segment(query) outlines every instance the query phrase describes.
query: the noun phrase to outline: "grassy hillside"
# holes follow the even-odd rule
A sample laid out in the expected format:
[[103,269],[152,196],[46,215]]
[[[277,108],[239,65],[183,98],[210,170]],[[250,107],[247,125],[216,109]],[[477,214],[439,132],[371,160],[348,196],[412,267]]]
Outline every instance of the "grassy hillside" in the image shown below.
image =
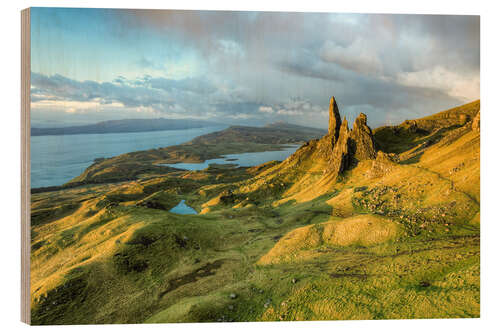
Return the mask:
[[206,134],[192,140],[191,144],[217,144],[230,142],[233,143],[248,143],[248,142],[260,144],[284,144],[297,143],[319,138],[326,134],[326,130],[284,123],[275,123],[262,127],[232,126],[222,131]]
[[455,128],[460,127],[471,121],[480,109],[480,101],[478,100],[473,102],[426,117],[413,120],[407,120],[401,124],[396,126],[383,126],[374,130],[374,139],[380,150],[385,152],[400,153],[404,152],[410,149],[423,144],[431,144],[438,141],[449,131]]
[[[479,101],[426,118],[374,131],[379,151],[376,159],[362,161],[335,180],[327,171],[329,162],[325,149],[325,138],[309,141],[283,163],[273,162],[250,168],[211,168],[201,171],[138,172],[128,181],[85,185],[57,191],[37,193],[32,196],[32,319],[34,324],[239,321],[478,317],[480,313],[480,195],[480,132],[472,128],[471,121],[479,109]],[[149,151],[129,154],[107,161],[106,168],[89,168],[83,178],[113,167],[116,161],[153,161],[162,153]],[[168,211],[182,200],[198,211],[199,215],[178,215]]]

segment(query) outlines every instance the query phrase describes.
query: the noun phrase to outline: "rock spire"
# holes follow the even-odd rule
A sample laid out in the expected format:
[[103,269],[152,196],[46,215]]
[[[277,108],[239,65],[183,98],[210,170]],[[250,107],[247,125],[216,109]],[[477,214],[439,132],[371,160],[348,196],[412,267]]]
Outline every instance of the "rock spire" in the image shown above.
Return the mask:
[[350,139],[350,132],[348,127],[348,123],[345,117],[341,125],[339,130],[338,139],[334,147],[331,157],[331,162],[330,171],[337,175],[337,176],[349,167],[350,161],[349,143]]
[[367,115],[361,112],[354,122],[352,131],[349,129],[346,116],[341,123],[340,113],[335,99],[333,96],[330,100],[329,117],[329,129],[328,133],[323,139],[324,143],[321,148],[329,162],[329,166],[325,173],[329,173],[337,177],[346,170],[355,166],[359,161],[371,159],[375,159],[377,155],[375,149],[373,135],[372,131],[367,124]]
[[332,135],[335,139],[336,142],[339,136],[339,132],[341,125],[341,120],[339,110],[336,102],[335,97],[332,96],[330,100],[329,111],[329,127],[328,131],[329,135]]
[[376,159],[376,154],[374,146],[372,130],[368,127],[367,122],[367,117],[365,113],[360,113],[354,123],[353,128],[351,135],[353,146],[353,151],[354,159],[357,160]]

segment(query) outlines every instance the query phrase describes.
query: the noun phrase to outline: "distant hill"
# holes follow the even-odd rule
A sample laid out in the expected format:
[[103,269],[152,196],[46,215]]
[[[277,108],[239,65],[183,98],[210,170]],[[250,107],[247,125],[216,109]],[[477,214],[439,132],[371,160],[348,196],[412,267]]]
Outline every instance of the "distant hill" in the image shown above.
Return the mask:
[[104,121],[98,123],[87,125],[53,128],[31,128],[31,136],[56,135],[91,134],[121,133],[132,132],[160,131],[163,130],[177,130],[193,128],[197,128],[220,125],[219,123],[195,119],[173,119],[160,118],[156,119],[128,119]]
[[275,122],[267,124],[263,127],[269,128],[290,129],[298,129],[302,131],[306,130],[315,132],[319,131],[326,134],[326,129],[322,129],[314,127],[305,126],[294,124],[289,123],[281,121],[277,121],[279,122]]
[[263,127],[232,126],[224,130],[203,135],[192,140],[193,143],[214,144],[228,142],[236,143],[247,142],[262,144],[285,144],[302,142],[320,138],[326,134],[326,130],[279,122],[270,124]]

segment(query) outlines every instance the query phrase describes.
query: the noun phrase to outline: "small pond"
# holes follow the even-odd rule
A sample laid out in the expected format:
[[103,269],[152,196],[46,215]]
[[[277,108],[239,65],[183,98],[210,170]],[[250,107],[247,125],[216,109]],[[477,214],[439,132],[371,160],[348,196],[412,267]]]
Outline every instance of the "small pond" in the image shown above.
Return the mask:
[[196,210],[195,210],[191,207],[187,205],[186,206],[185,200],[181,200],[181,202],[176,206],[171,209],[170,212],[178,214],[186,215],[189,214],[198,214]]

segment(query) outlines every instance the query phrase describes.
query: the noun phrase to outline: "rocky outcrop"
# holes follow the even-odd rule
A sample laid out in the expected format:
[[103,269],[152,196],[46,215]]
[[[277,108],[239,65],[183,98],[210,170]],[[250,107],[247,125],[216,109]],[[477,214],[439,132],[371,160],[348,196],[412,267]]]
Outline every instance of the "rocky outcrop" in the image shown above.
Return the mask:
[[335,139],[335,143],[338,139],[341,125],[341,119],[338,107],[336,102],[335,97],[332,96],[330,100],[329,113],[329,125],[328,134],[334,137]]
[[369,159],[375,159],[376,155],[373,138],[372,130],[368,127],[367,122],[367,117],[364,113],[360,113],[360,114],[354,122],[353,129],[350,136],[352,140],[352,145],[353,155],[354,159],[359,161]]
[[417,133],[419,129],[417,122],[414,120],[406,120],[401,124],[402,126],[402,127],[407,129],[408,133]]
[[321,138],[320,143],[318,146],[320,153],[325,159],[330,160],[333,149],[334,150],[336,142],[338,141],[340,130],[341,124],[341,120],[339,110],[336,101],[335,97],[332,96],[330,100],[329,111],[329,123],[328,134]]
[[393,154],[388,154],[378,150],[375,160],[373,160],[371,168],[366,172],[365,177],[370,178],[368,179],[381,177],[386,174],[387,174],[391,171],[398,161],[397,155]]
[[478,111],[472,122],[472,130],[480,132],[480,111]]
[[349,129],[348,122],[345,116],[341,122],[340,113],[335,99],[333,96],[330,101],[329,116],[329,130],[327,134],[320,139],[310,141],[299,149],[284,162],[289,165],[295,164],[305,161],[311,162],[311,159],[318,159],[318,163],[323,169],[323,175],[328,177],[328,181],[336,179],[344,172],[355,167],[360,161],[369,160],[375,160],[377,153],[375,149],[375,143],[372,130],[367,124],[367,114],[360,113],[354,123],[352,131]]
[[372,131],[367,124],[367,116],[362,113],[358,116],[354,123],[352,131],[349,129],[346,117],[340,124],[340,114],[334,97],[330,99],[329,122],[329,133],[321,140],[323,143],[320,148],[329,162],[330,166],[325,172],[337,177],[346,170],[355,166],[359,161],[371,159],[375,159],[377,155],[375,150]]
[[329,171],[337,176],[349,167],[351,154],[349,149],[350,137],[350,132],[348,128],[348,123],[345,117],[340,127],[338,139],[334,147],[331,157],[331,166]]
[[470,118],[468,114],[460,114],[459,117],[458,124],[461,126],[465,125],[466,123],[470,121]]

